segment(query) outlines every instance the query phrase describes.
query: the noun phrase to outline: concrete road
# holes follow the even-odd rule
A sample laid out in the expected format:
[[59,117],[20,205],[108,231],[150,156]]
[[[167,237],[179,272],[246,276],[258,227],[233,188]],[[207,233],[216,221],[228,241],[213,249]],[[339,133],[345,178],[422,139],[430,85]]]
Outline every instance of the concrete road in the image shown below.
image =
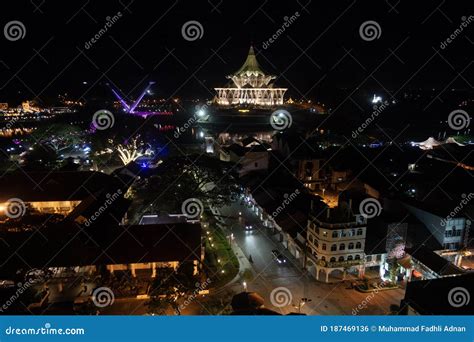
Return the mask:
[[[234,238],[233,242],[239,246],[247,258],[251,255],[253,262],[251,266],[255,279],[246,281],[248,291],[255,291],[264,297],[266,302],[265,306],[284,314],[300,311],[309,315],[316,315],[387,314],[391,304],[399,305],[405,290],[399,289],[367,294],[348,288],[349,282],[329,284],[318,282],[303,269],[283,246],[272,237],[269,229],[264,227],[253,211],[238,201],[220,209],[227,230],[233,234]],[[271,254],[274,249],[279,250],[288,260],[286,264],[279,264]],[[239,292],[243,290],[242,281],[232,287],[234,291]],[[310,298],[310,302],[301,305],[301,298]],[[245,225],[252,225],[253,229],[249,231],[245,230]]]

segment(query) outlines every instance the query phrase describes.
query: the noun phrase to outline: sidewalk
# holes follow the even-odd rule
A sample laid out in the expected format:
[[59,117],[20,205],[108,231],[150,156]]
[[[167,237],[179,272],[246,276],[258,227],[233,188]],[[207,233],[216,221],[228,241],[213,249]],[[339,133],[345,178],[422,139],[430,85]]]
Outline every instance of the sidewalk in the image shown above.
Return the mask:
[[[245,254],[242,250],[236,243],[232,242],[230,245],[233,252],[237,258],[239,262],[239,271],[235,277],[225,285],[220,288],[213,293],[217,294],[224,291],[230,287],[237,285],[242,286],[243,277],[246,271],[250,271],[254,275],[254,270],[251,264]],[[217,225],[223,231],[225,235],[230,235],[229,231],[225,225],[225,220],[220,217],[221,214],[219,209],[210,206],[211,211],[215,217],[218,222]]]

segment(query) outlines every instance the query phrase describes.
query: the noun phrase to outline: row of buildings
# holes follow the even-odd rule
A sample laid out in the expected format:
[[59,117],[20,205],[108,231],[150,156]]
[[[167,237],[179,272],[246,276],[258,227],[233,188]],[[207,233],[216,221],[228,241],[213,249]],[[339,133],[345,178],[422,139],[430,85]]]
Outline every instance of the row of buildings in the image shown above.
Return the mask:
[[204,249],[201,239],[201,226],[199,222],[190,221],[180,218],[164,221],[145,222],[135,225],[126,225],[126,212],[131,202],[126,193],[134,178],[123,174],[109,175],[98,172],[16,172],[7,174],[0,178],[0,216],[1,224],[0,237],[4,244],[0,250],[0,279],[4,281],[21,281],[23,275],[35,269],[48,269],[60,278],[72,269],[76,276],[96,274],[105,271],[110,273],[119,272],[127,272],[132,277],[139,275],[150,278],[156,277],[157,269],[171,267],[176,269],[183,263],[192,263],[195,275],[201,271],[204,258]]

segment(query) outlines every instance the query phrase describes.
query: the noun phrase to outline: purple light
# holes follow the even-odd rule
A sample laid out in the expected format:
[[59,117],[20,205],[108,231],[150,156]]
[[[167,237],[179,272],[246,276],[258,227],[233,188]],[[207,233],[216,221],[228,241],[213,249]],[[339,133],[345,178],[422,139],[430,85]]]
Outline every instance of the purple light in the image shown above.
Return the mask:
[[146,118],[147,116],[154,115],[172,115],[172,113],[170,112],[136,112],[135,110],[138,106],[144,97],[147,93],[150,93],[150,87],[156,82],[151,81],[132,105],[127,104],[127,103],[121,95],[117,91],[112,88],[111,87],[112,92],[117,99],[118,99],[121,104],[123,109],[126,113],[140,116]]

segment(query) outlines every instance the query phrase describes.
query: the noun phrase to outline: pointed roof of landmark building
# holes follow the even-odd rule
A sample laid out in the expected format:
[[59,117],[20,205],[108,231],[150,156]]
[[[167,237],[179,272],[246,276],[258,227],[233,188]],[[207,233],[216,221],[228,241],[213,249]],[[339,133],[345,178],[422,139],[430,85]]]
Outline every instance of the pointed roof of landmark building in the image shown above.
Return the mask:
[[249,75],[265,75],[265,74],[261,69],[257,60],[256,57],[253,46],[251,44],[248,55],[244,63],[240,69],[236,72],[235,71],[234,75],[240,75],[244,74]]
[[238,71],[231,75],[227,76],[228,79],[231,79],[238,88],[247,87],[252,87],[256,88],[261,87],[265,87],[269,86],[270,81],[276,78],[276,76],[268,75],[261,69],[257,60],[253,46],[251,44],[248,55],[243,65]]

